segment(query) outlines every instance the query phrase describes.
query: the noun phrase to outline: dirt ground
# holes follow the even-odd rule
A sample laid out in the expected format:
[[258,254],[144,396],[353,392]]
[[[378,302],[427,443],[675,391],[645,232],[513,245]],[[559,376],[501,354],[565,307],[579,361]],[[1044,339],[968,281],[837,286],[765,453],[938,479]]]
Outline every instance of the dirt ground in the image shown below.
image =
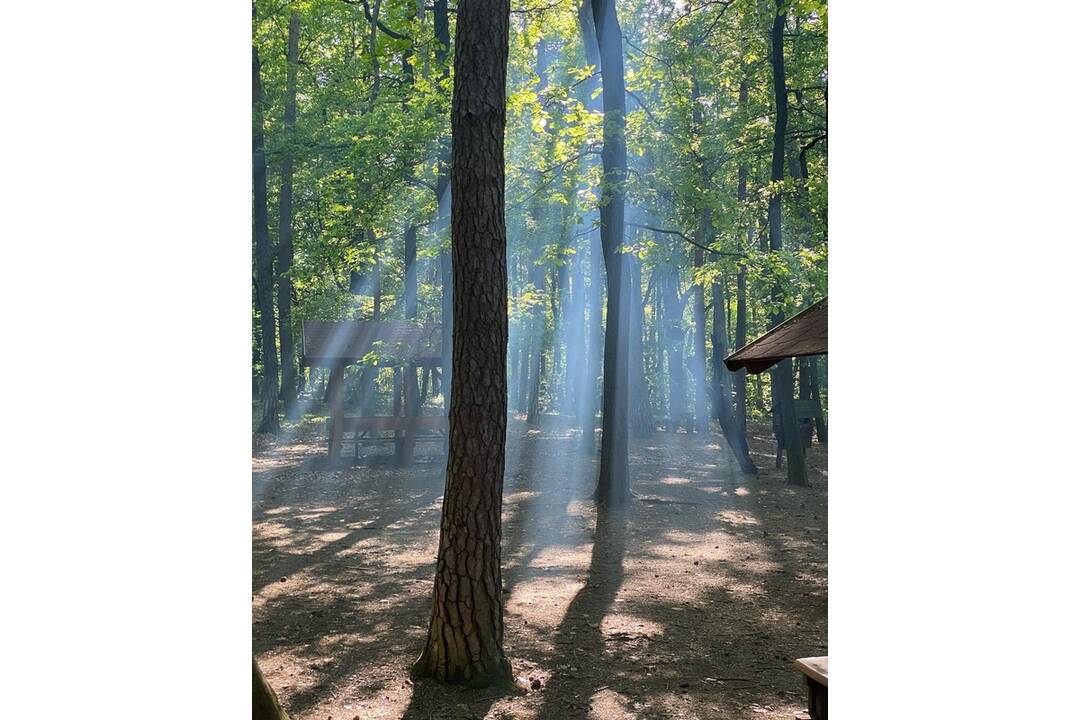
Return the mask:
[[444,470],[438,444],[419,443],[417,463],[407,470],[392,466],[388,448],[370,450],[358,466],[320,471],[317,459],[325,452],[317,421],[291,427],[292,439],[257,441],[253,467],[253,648],[262,670],[294,720],[374,718],[534,719],[791,718],[805,707],[805,685],[789,660],[827,653],[827,450],[816,442],[809,452],[810,488],[788,487],[774,468],[768,426],[752,427],[751,440],[759,476],[742,476],[721,436],[661,433],[631,442],[632,485],[639,494],[624,525],[597,529],[590,495],[595,483],[595,459],[581,454],[574,430],[528,429],[519,419],[510,421],[503,521],[503,556],[506,609],[505,647],[521,687],[517,693],[447,689],[428,681],[410,682],[407,669],[423,647],[430,606]]

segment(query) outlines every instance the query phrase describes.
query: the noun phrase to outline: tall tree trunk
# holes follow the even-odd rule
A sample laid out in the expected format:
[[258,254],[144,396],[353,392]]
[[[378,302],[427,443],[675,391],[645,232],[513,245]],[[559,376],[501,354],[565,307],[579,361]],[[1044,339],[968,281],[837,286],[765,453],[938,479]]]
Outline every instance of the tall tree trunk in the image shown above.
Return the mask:
[[730,438],[734,429],[732,415],[730,377],[723,363],[723,359],[727,354],[727,299],[722,285],[714,282],[711,286],[713,308],[712,343],[712,383],[714,390],[714,416],[718,421],[725,436]]
[[531,335],[531,323],[529,318],[522,318],[520,325],[520,333],[521,339],[519,349],[519,374],[516,378],[517,382],[516,413],[521,414],[526,414],[528,409],[529,383],[531,364],[531,349],[533,342]]
[[603,407],[600,467],[595,499],[599,506],[624,507],[630,500],[628,457],[628,348],[629,303],[625,301],[627,280],[623,252],[626,167],[625,123],[625,85],[621,30],[617,16],[615,0],[592,0],[592,10],[599,49],[602,78],[604,119],[602,159],[603,179],[600,203],[601,238],[608,288],[604,354]]
[[[602,329],[601,286],[604,280],[601,261],[602,253],[598,230],[593,230],[585,237],[589,247],[590,265],[590,278],[588,292],[585,297],[585,304],[588,308],[587,346],[585,362],[585,373],[579,409],[581,430],[581,450],[590,456],[596,452],[596,394],[603,351]],[[602,112],[602,103],[596,96],[599,89],[600,55],[591,0],[581,0],[578,10],[578,26],[587,63],[595,70],[580,86],[580,98],[591,113]],[[586,224],[591,227],[596,223],[598,213],[594,211],[586,215]]]
[[[531,247],[527,254],[529,283],[536,293],[537,299],[530,309],[528,322],[531,353],[529,359],[529,378],[527,408],[527,424],[535,426],[539,421],[539,399],[541,383],[542,360],[546,346],[545,339],[545,309],[543,301],[546,288],[546,277],[542,263],[546,232],[548,228],[548,209],[539,194],[534,199],[531,210],[534,228],[530,231]],[[541,98],[549,83],[549,70],[553,57],[548,42],[541,37],[537,43],[536,71],[539,78],[536,92]],[[550,165],[555,149],[555,135],[545,131],[544,156]],[[532,171],[532,183],[539,189],[540,176],[538,171]]]
[[[406,320],[415,321],[417,314],[417,269],[416,265],[417,243],[416,225],[409,223],[404,234],[404,306]],[[409,363],[403,367],[404,396],[405,402],[404,412],[407,419],[419,414],[419,402],[420,394],[416,365]],[[398,464],[405,466],[413,464],[415,432],[411,427],[406,430],[398,457]]]
[[[787,483],[794,485],[807,486],[807,474],[805,460],[793,403],[794,391],[791,359],[785,359],[773,367],[772,375],[773,413],[779,416],[780,426],[787,457]],[[784,180],[785,138],[787,126],[788,110],[783,48],[783,37],[787,14],[785,0],[777,0],[777,8],[771,32],[771,63],[773,72],[775,108],[774,141],[771,172],[771,180],[775,183]],[[769,200],[768,214],[770,251],[778,253],[782,248],[782,227],[781,196],[779,192],[773,192]],[[783,311],[776,311],[771,319],[773,328],[784,320]],[[778,304],[781,294],[778,283],[774,287],[773,302]]]
[[275,320],[273,304],[273,258],[270,243],[268,222],[266,164],[264,149],[263,109],[259,59],[257,49],[253,44],[253,211],[256,264],[255,284],[260,321],[263,366],[264,370],[261,388],[261,420],[256,432],[277,434],[280,430],[278,415],[278,356],[275,344]]
[[293,149],[296,114],[298,51],[300,28],[299,14],[293,13],[290,18],[287,46],[287,71],[284,115],[285,145],[281,168],[281,186],[279,198],[279,239],[277,251],[277,274],[278,330],[280,339],[281,395],[286,417],[290,419],[297,419],[297,374],[295,350],[291,324],[292,283],[290,273],[293,257]]
[[668,265],[664,268],[661,286],[662,293],[663,333],[666,348],[668,381],[668,432],[675,432],[686,415],[686,397],[685,366],[683,350],[684,342],[684,333],[682,327],[682,305],[679,297],[678,270],[673,265]]
[[[379,323],[382,319],[381,255],[378,239],[373,230],[367,228],[365,235],[374,252],[374,266],[372,271],[373,321]],[[360,374],[360,410],[362,415],[373,417],[376,413],[376,392],[375,383],[378,376],[379,368],[365,365]]]
[[564,402],[561,411],[570,417],[571,427],[580,427],[580,408],[584,391],[585,339],[585,321],[584,312],[585,308],[584,275],[582,269],[582,252],[575,252],[571,259],[567,308],[564,315],[569,330],[566,334],[566,356],[564,380]]
[[[449,413],[453,356],[452,347],[453,313],[452,309],[453,293],[453,273],[450,252],[444,249],[439,252],[439,265],[442,289],[441,318],[441,331],[442,349],[440,389],[443,395],[445,407]],[[435,231],[438,236],[449,226],[450,212],[452,203],[450,155],[450,143],[444,137],[440,142],[436,181],[436,194],[438,206]],[[443,79],[449,78],[450,71],[448,59],[450,46],[448,0],[434,0],[433,7],[434,34],[436,38],[435,57],[442,70]]]
[[597,389],[603,353],[603,333],[601,299],[602,295],[601,286],[604,280],[602,270],[602,252],[599,239],[599,232],[595,231],[589,233],[591,273],[588,296],[589,314],[589,338],[585,377],[581,403],[582,421],[582,450],[589,455],[596,452],[596,429]]
[[629,300],[632,304],[631,310],[629,359],[630,367],[630,426],[633,437],[650,437],[656,428],[650,405],[648,384],[644,367],[644,310],[641,283],[640,262],[636,257],[628,256],[626,266],[630,274]]
[[811,398],[817,402],[822,411],[822,416],[815,419],[816,430],[819,442],[827,445],[828,441],[827,425],[824,415],[824,405],[821,399],[821,389],[819,375],[818,358],[812,355],[809,359],[810,390]]
[[[692,287],[693,297],[694,349],[690,364],[695,387],[695,429],[699,432],[707,432],[709,426],[708,403],[709,392],[706,383],[706,327],[704,286],[695,280]],[[694,133],[699,139],[703,131],[703,119],[702,106],[699,100],[700,94],[699,83],[695,75],[691,80],[691,108]],[[706,207],[700,210],[697,237],[699,245],[711,244],[713,231],[711,210]],[[704,265],[704,250],[699,246],[694,248],[693,264],[696,271]],[[709,169],[702,161],[699,167],[704,187],[708,187]]]
[[[694,331],[694,349],[690,364],[692,371],[695,388],[695,429],[699,432],[708,432],[708,389],[706,383],[706,326],[704,288],[702,284],[695,282],[692,287]],[[695,269],[702,267],[704,250],[695,247],[693,259]],[[703,233],[699,232],[699,242],[708,242]]]
[[452,123],[453,143],[453,171],[452,243],[454,280],[454,365],[460,370],[452,379],[449,449],[432,611],[426,646],[413,668],[416,675],[475,686],[513,685],[511,667],[503,651],[503,607],[500,550],[506,419],[507,280],[505,211],[504,140],[509,22],[509,0],[461,0],[458,6]]
[[527,424],[535,426],[539,421],[539,397],[541,382],[542,359],[545,346],[544,338],[545,332],[545,309],[541,299],[546,291],[544,271],[538,260],[529,264],[529,285],[534,289],[538,299],[532,307],[525,324],[528,329],[529,346],[528,363],[528,378],[526,398]]
[[[750,457],[746,432],[747,428],[746,384],[747,380],[747,371],[743,368],[735,373],[734,382],[735,408],[732,446],[743,471],[756,475],[757,469]],[[735,348],[741,348],[747,343],[747,293],[746,264],[742,261],[738,267],[736,282],[736,303]],[[744,163],[739,165],[737,196],[740,207],[744,207],[747,199],[747,190],[748,168]],[[739,108],[745,109],[748,99],[748,81],[744,79],[740,82],[739,93]],[[746,250],[750,249],[752,245],[753,224],[748,221],[746,229]]]

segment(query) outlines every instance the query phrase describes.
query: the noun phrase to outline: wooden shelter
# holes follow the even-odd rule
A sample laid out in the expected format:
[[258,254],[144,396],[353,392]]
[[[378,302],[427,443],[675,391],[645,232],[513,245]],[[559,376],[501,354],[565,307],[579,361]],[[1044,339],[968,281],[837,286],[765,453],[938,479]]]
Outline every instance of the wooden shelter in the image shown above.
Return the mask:
[[339,457],[346,430],[354,433],[353,442],[358,443],[361,434],[391,430],[403,437],[397,446],[398,461],[403,464],[411,463],[417,430],[444,430],[449,426],[445,415],[427,417],[419,415],[420,398],[410,397],[412,382],[400,383],[404,401],[399,403],[395,387],[395,415],[346,418],[344,412],[344,369],[349,365],[361,363],[377,367],[403,368],[412,373],[418,367],[437,368],[442,364],[442,327],[436,323],[418,323],[394,321],[356,321],[334,322],[309,321],[303,324],[301,362],[303,366],[329,368],[329,425],[328,456],[333,461]]
[[725,358],[724,362],[728,369],[733,372],[745,367],[748,373],[756,374],[763,372],[782,360],[788,358],[826,354],[828,345],[828,317],[826,297],[805,310],[791,317]]

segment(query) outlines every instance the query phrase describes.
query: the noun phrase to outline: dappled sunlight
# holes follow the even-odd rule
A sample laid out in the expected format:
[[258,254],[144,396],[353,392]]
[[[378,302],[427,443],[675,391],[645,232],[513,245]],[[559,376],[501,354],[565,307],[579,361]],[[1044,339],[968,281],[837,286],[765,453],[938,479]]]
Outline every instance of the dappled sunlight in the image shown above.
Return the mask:
[[733,510],[726,510],[718,513],[716,516],[719,521],[732,525],[742,526],[749,525],[760,525],[759,521],[751,514],[745,511]]
[[588,718],[604,719],[623,718],[631,719],[637,716],[631,712],[633,704],[626,698],[610,688],[604,688],[591,695]]
[[692,482],[687,478],[681,477],[666,477],[662,479],[661,478],[660,482],[667,485],[687,485]]
[[[445,690],[411,684],[406,670],[425,642],[442,496],[442,468],[355,467],[322,472],[296,467],[272,480],[274,500],[258,500],[253,529],[254,570],[253,609],[255,652],[296,719],[402,717],[463,717],[515,719],[699,717],[772,718],[799,705],[803,687],[782,658],[824,651],[825,554],[824,490],[794,492],[772,479],[740,480],[723,461],[705,462],[711,453],[686,433],[662,434],[631,448],[634,488],[646,499],[635,501],[621,533],[622,552],[597,549],[596,511],[589,497],[595,480],[595,460],[572,453],[573,434],[536,431],[507,441],[521,450],[517,468],[507,470],[503,512],[503,574],[507,652],[523,694],[478,701],[486,695],[464,692],[439,700]],[[510,434],[525,425],[512,420]],[[757,713],[751,704],[773,709]]]

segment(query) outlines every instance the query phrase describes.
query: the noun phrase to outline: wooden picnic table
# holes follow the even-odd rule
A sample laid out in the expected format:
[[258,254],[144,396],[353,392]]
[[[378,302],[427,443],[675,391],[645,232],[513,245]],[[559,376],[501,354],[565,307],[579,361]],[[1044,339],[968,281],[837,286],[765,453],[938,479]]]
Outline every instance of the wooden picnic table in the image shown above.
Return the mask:
[[828,656],[800,658],[794,662],[795,667],[805,676],[808,687],[808,710],[812,720],[827,720],[828,663]]

